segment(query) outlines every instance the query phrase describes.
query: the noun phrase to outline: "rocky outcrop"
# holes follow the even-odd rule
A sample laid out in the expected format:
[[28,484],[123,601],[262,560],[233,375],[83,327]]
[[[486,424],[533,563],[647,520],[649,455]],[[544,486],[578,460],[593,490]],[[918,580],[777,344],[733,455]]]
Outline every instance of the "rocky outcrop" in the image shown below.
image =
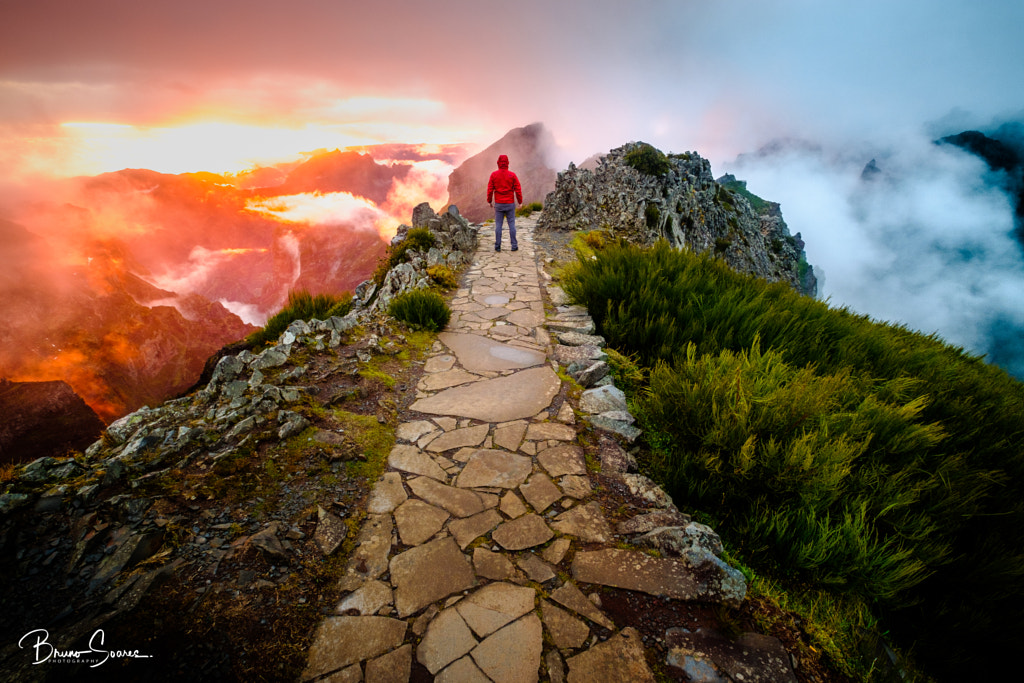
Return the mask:
[[23,462],[43,456],[59,456],[73,450],[82,450],[97,439],[105,426],[96,414],[64,381],[30,382],[16,382],[0,379],[0,415],[4,416],[0,426],[0,464],[11,462]]
[[462,214],[471,221],[479,223],[493,217],[493,211],[486,202],[486,189],[489,176],[497,168],[496,163],[499,154],[507,154],[510,159],[510,170],[516,173],[522,186],[524,204],[543,201],[545,196],[555,188],[556,171],[548,165],[547,157],[548,151],[554,148],[554,141],[549,131],[539,122],[511,130],[503,137],[476,155],[466,160],[449,175],[449,204],[458,206]]
[[767,203],[756,211],[747,199],[745,189],[729,176],[719,183],[713,178],[709,161],[692,152],[667,156],[667,172],[657,175],[643,173],[627,163],[626,155],[643,143],[629,143],[611,151],[600,160],[593,171],[571,166],[558,175],[555,190],[546,197],[538,228],[542,230],[605,230],[645,246],[663,238],[677,248],[687,248],[699,253],[713,252],[736,270],[772,281],[786,282],[802,293],[816,294],[816,281],[803,253],[803,244],[799,235],[791,236],[776,204]]
[[435,245],[425,252],[411,249],[406,253],[407,260],[392,267],[379,284],[372,280],[367,280],[356,287],[353,306],[357,315],[364,317],[381,312],[386,312],[392,300],[400,294],[410,290],[429,286],[430,280],[427,269],[436,265],[445,265],[455,272],[468,261],[476,247],[477,229],[462,216],[457,206],[451,205],[440,215],[436,214],[426,202],[414,207],[412,218],[413,226],[401,225],[392,241],[392,246],[402,243],[412,228],[427,228],[434,237]]

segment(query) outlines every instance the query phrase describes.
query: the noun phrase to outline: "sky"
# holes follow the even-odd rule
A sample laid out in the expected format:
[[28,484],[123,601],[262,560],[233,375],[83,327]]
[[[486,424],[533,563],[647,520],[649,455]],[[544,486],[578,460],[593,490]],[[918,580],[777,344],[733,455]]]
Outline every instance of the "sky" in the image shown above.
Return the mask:
[[[825,276],[822,295],[885,319],[895,319],[985,350],[979,321],[964,309],[990,307],[1004,323],[1024,325],[1024,313],[1015,301],[1019,264],[1006,235],[1012,227],[999,194],[972,180],[985,173],[976,160],[929,145],[935,136],[1024,118],[1024,4],[1016,0],[860,0],[856,3],[815,0],[525,0],[513,3],[473,0],[400,1],[280,0],[0,0],[0,207],[40,191],[54,178],[140,167],[174,173],[197,171],[229,172],[296,158],[300,152],[385,142],[488,145],[511,128],[543,120],[559,144],[555,162],[565,165],[632,140],[645,140],[668,152],[696,151],[710,160],[714,172],[746,176],[754,193],[782,203],[783,214]],[[976,253],[1000,257],[998,301],[949,294],[980,275],[993,264],[976,255],[980,270],[948,266],[939,252],[982,233]],[[891,183],[867,192],[856,183],[863,164],[876,156]],[[909,235],[927,234],[931,257],[917,261],[897,252]],[[749,155],[775,139],[811,142],[771,154]],[[937,277],[946,284],[939,292],[930,286]]]

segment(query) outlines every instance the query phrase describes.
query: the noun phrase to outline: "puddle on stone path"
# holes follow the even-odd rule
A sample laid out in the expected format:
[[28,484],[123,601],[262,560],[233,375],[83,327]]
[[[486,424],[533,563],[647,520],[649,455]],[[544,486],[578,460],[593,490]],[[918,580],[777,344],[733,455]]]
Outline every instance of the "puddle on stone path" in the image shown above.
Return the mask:
[[488,348],[488,351],[491,356],[499,359],[513,362],[526,364],[535,362],[536,357],[536,353],[514,347],[502,345],[495,345]]

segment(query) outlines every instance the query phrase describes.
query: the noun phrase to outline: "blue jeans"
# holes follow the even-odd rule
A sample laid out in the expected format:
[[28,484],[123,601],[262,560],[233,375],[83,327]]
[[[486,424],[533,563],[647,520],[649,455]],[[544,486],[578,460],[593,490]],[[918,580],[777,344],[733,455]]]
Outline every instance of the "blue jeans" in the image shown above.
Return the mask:
[[502,226],[503,220],[507,220],[510,239],[512,249],[517,249],[517,241],[515,225],[515,203],[494,203],[495,215],[495,248],[500,250],[502,237]]

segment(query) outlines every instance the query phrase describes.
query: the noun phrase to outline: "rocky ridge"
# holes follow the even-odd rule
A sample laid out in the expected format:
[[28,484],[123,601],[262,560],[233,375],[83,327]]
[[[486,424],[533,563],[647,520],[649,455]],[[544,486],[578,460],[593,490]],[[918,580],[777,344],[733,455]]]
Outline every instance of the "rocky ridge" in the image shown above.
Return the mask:
[[731,177],[724,177],[720,183],[714,179],[709,162],[694,152],[667,155],[668,170],[660,175],[648,175],[627,163],[627,155],[643,143],[629,143],[612,150],[599,159],[594,171],[572,165],[558,174],[555,190],[545,198],[543,214],[538,225],[539,230],[606,230],[642,245],[648,245],[659,239],[666,239],[673,247],[690,249],[698,253],[714,253],[736,270],[772,281],[786,282],[802,293],[814,296],[817,287],[813,269],[807,264],[800,235],[791,236],[776,204],[769,202],[756,212],[744,194],[727,188]]
[[[352,315],[292,325],[273,346],[258,353],[245,350],[219,358],[206,385],[192,395],[126,416],[79,459],[41,459],[21,469],[0,495],[0,539],[5,579],[19,588],[4,596],[4,613],[41,616],[32,586],[57,587],[46,621],[66,648],[103,625],[112,638],[139,632],[116,628],[120,620],[148,618],[146,604],[173,590],[187,596],[181,619],[203,623],[204,605],[234,603],[247,611],[246,626],[230,633],[234,651],[218,636],[205,646],[158,631],[143,647],[170,647],[156,680],[197,673],[208,679],[235,677],[257,650],[283,638],[274,626],[286,611],[304,612],[303,630],[286,632],[295,647],[309,648],[300,665],[305,679],[356,680],[594,680],[610,676],[653,681],[653,670],[676,680],[794,680],[790,657],[773,638],[750,632],[739,642],[724,638],[713,605],[729,610],[744,602],[745,580],[721,560],[721,543],[710,529],[693,522],[636,469],[630,446],[640,435],[610,374],[587,311],[569,305],[536,264],[530,220],[521,221],[520,252],[504,263],[454,211],[441,215],[417,206],[413,226],[446,225],[450,242],[478,250],[453,303],[453,322],[425,356],[419,380],[395,369],[395,362],[413,341],[379,315],[388,297],[423,280],[430,254],[414,254],[408,269],[393,269],[375,293],[365,283]],[[337,422],[338,408],[361,414],[390,433],[390,444],[377,456]],[[363,459],[380,458],[387,470],[367,497],[370,482],[351,474]],[[0,653],[5,670],[33,673],[25,652],[8,644]],[[277,670],[260,669],[261,678],[294,679],[295,657]],[[393,390],[369,381],[381,367],[396,375]],[[145,663],[126,659],[116,671],[135,678]],[[10,623],[4,644],[14,643],[30,623]],[[262,482],[290,461],[295,467],[272,487]],[[441,247],[433,262],[467,260]],[[252,479],[262,481],[242,495],[231,492]],[[555,368],[573,376],[576,386],[555,376]],[[327,615],[318,627],[307,616]],[[743,658],[754,651],[761,664]]]
[[[347,462],[368,459],[350,433],[310,406],[342,407],[386,425],[396,403],[373,378],[377,366],[391,368],[408,343],[378,312],[392,297],[425,281],[428,263],[460,264],[465,257],[458,249],[475,246],[475,228],[453,211],[442,221],[427,206],[417,207],[416,220],[440,228],[430,254],[410,252],[410,260],[389,271],[373,301],[358,301],[349,315],[324,321],[295,321],[271,347],[255,352],[247,347],[218,355],[208,379],[196,392],[152,408],[144,407],[110,424],[100,439],[72,458],[43,457],[11,470],[0,489],[0,576],[16,588],[0,597],[0,606],[9,617],[3,629],[0,668],[38,675],[17,645],[20,636],[40,624],[60,624],[52,645],[64,649],[101,627],[111,628],[137,607],[154,583],[172,576],[203,594],[205,584],[218,577],[216,587],[239,593],[273,594],[306,563],[334,553],[349,533],[340,513],[355,512],[366,493],[366,484],[345,475]],[[300,475],[302,469],[320,470],[318,478]],[[242,480],[269,476],[273,485]],[[299,473],[281,475],[289,460]],[[345,479],[337,486],[321,486],[324,480]]]

